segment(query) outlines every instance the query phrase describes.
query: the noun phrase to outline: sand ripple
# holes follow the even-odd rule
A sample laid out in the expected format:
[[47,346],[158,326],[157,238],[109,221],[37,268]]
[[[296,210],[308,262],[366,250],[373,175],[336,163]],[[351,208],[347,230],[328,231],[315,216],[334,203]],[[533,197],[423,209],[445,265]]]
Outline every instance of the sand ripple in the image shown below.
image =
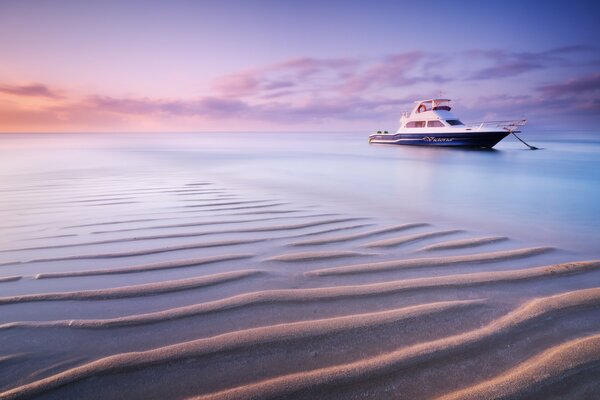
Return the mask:
[[408,224],[402,224],[384,228],[376,229],[368,231],[350,235],[339,236],[320,239],[303,241],[292,243],[290,245],[299,246],[309,246],[343,242],[365,238],[382,234],[396,232],[406,230],[413,228],[428,226],[428,224],[422,223],[412,223]]
[[444,231],[440,231],[423,233],[412,235],[408,235],[395,238],[387,239],[368,243],[363,246],[367,247],[392,247],[408,243],[426,239],[444,236],[462,232],[465,232],[461,230],[446,230]]
[[271,200],[241,200],[243,201],[223,202],[218,202],[212,203],[187,205],[183,207],[194,208],[214,207],[225,206],[233,205],[250,204],[263,203]]
[[[135,183],[129,176],[104,174],[100,180],[66,175],[49,182],[45,173],[13,185],[26,191],[7,193],[9,205],[2,213],[10,229],[0,256],[9,276],[0,277],[0,308],[6,312],[0,325],[0,343],[6,344],[0,354],[0,398],[15,399],[43,396],[141,397],[164,398],[202,395],[206,399],[315,398],[320,393],[351,397],[373,390],[400,396],[434,394],[444,399],[515,398],[584,379],[579,392],[600,389],[591,377],[600,368],[600,331],[594,325],[600,311],[600,287],[592,289],[600,273],[600,259],[515,269],[508,261],[528,258],[517,264],[532,265],[534,257],[553,251],[550,247],[511,248],[490,245],[509,238],[453,236],[463,230],[442,230],[423,223],[399,223],[392,215],[383,226],[375,219],[316,206],[292,204],[283,191],[258,201],[256,191],[237,194],[198,179],[199,171],[189,171],[191,179],[158,177],[145,169]],[[74,319],[69,307],[84,307],[101,311],[91,319]],[[395,247],[421,241],[419,253],[405,260],[405,249]],[[410,270],[408,279],[378,272]],[[209,275],[186,277],[208,264]],[[231,246],[242,246],[252,254],[235,254]],[[103,312],[106,306],[119,310],[117,318]],[[89,289],[88,283],[100,279],[102,289]],[[534,356],[528,359],[518,353],[525,347]],[[486,379],[470,369],[483,366]],[[48,262],[21,268],[20,264]],[[375,256],[347,261],[336,259]],[[495,272],[485,263],[497,263]],[[324,308],[327,316],[314,317]],[[211,297],[193,300],[201,293]],[[555,259],[570,254],[557,252]]]
[[141,256],[160,253],[192,249],[230,246],[257,243],[267,239],[249,239],[247,240],[237,240],[221,241],[194,243],[190,244],[161,247],[156,247],[140,250],[106,253],[97,253],[57,257],[53,257],[33,259],[24,261],[14,261],[1,264],[0,265],[25,264],[29,263],[53,261],[76,260],[92,259],[115,258]]
[[442,396],[438,400],[463,400],[519,398],[532,393],[537,389],[552,383],[561,381],[566,377],[580,372],[587,367],[596,366],[600,363],[600,335],[592,335],[567,342],[551,348],[508,371],[492,379],[477,385],[470,387]]
[[266,260],[273,261],[293,262],[310,261],[328,259],[333,259],[355,257],[360,257],[371,256],[375,254],[370,253],[366,253],[351,251],[334,250],[332,251],[309,252],[289,253],[271,257]]
[[533,280],[596,270],[600,268],[600,260],[592,261],[573,262],[533,268],[505,271],[475,273],[436,277],[411,279],[363,285],[300,289],[280,289],[246,293],[218,300],[161,311],[106,319],[39,321],[22,321],[0,324],[0,329],[6,329],[16,327],[29,327],[33,328],[52,327],[93,328],[106,328],[122,326],[144,325],[228,310],[259,304],[275,304],[279,302],[319,301],[382,295],[429,288],[467,287],[471,286]]
[[[561,311],[568,310],[572,312],[591,307],[600,307],[600,288],[596,288],[571,292],[554,296],[532,300],[515,310],[479,329],[456,335],[399,349],[386,354],[350,363],[282,376],[204,396],[197,398],[214,400],[225,399],[261,399],[282,398],[326,385],[330,387],[350,384],[386,374],[396,373],[417,364],[429,362],[441,357],[487,346],[495,338],[518,331],[523,325],[544,317],[548,318]],[[594,339],[579,347],[581,355],[573,357],[574,361],[598,358],[598,341]]]
[[[354,225],[351,225],[332,228],[310,232],[289,236],[286,238],[294,238],[312,236],[321,235],[327,233],[343,231],[350,230],[358,229],[364,227],[372,226],[374,224],[358,224]],[[293,243],[289,245],[295,245]]]
[[422,251],[443,250],[454,249],[467,248],[481,246],[487,244],[495,243],[505,241],[509,239],[506,237],[484,237],[480,238],[474,238],[458,240],[449,241],[428,245],[418,250]]
[[6,277],[0,277],[0,283],[5,282],[9,282],[16,281],[22,279],[22,276],[10,276]]
[[254,255],[248,254],[232,254],[230,255],[222,255],[193,259],[189,259],[168,261],[121,268],[112,268],[91,270],[48,273],[41,273],[36,275],[34,279],[62,278],[69,277],[121,274],[125,274],[150,271],[166,269],[180,268],[203,265],[212,263],[250,258]]
[[423,267],[432,267],[471,263],[484,263],[495,262],[530,257],[552,251],[552,247],[534,247],[514,250],[510,250],[459,256],[454,256],[430,258],[406,259],[345,266],[315,270],[305,273],[308,275],[316,275],[320,276],[364,273]]
[[295,341],[313,337],[331,335],[348,330],[373,327],[450,311],[482,304],[479,300],[466,300],[425,304],[380,312],[361,314],[260,327],[227,333],[213,337],[195,340],[146,351],[120,354],[103,358],[0,394],[2,398],[15,399],[34,396],[50,390],[88,378],[100,375],[115,373],[204,356],[219,352],[227,352],[280,341]]
[[192,289],[220,284],[262,273],[262,271],[256,270],[240,270],[193,278],[136,285],[106,289],[90,290],[70,292],[59,292],[0,297],[0,305],[29,302],[42,301],[85,300],[102,300],[146,296]]
[[[343,218],[320,220],[297,224],[289,224],[266,226],[262,226],[250,228],[242,228],[223,230],[213,230],[201,232],[172,233],[168,234],[138,236],[127,238],[111,239],[78,243],[54,245],[50,245],[4,250],[0,252],[11,252],[28,250],[51,249],[74,247],[93,245],[116,243],[122,243],[146,240],[154,240],[195,237],[222,234],[256,233],[295,230],[333,224],[356,221],[366,219],[356,217],[354,218]],[[218,222],[184,224],[165,226],[159,228],[218,224],[227,223],[254,222],[261,220],[255,220]],[[0,265],[11,264],[9,263],[2,263]],[[269,220],[274,218],[263,219]]]

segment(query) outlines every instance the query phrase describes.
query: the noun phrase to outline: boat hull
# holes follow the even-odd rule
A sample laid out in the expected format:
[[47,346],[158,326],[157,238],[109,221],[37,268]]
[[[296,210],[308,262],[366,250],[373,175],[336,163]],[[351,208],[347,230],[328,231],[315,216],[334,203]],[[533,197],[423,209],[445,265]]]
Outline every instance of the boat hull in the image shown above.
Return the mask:
[[369,136],[369,143],[428,146],[445,147],[492,148],[510,133],[506,131],[498,131],[496,132],[463,132],[425,133],[407,133],[385,134],[373,134]]

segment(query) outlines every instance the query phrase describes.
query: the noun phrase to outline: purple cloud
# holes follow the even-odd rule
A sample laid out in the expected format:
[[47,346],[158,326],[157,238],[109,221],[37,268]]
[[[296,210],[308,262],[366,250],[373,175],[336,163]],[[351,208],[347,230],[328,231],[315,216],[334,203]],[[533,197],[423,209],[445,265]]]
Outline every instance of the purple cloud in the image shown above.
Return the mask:
[[385,97],[366,99],[359,97],[338,97],[314,98],[304,101],[271,101],[256,103],[249,103],[224,97],[204,97],[199,99],[181,100],[166,100],[143,98],[120,98],[104,96],[91,96],[82,102],[68,106],[62,106],[54,108],[54,112],[82,113],[91,111],[119,115],[200,117],[211,119],[238,118],[260,121],[271,121],[283,123],[301,123],[307,121],[319,121],[340,119],[351,120],[381,116],[390,111],[396,113],[399,106],[409,104],[413,99],[392,99]]
[[3,93],[20,96],[41,97],[51,98],[56,99],[64,97],[57,91],[50,89],[48,86],[37,83],[36,84],[24,85],[0,85],[0,93]]
[[540,92],[533,91],[529,95],[507,95],[483,96],[478,99],[476,104],[485,106],[485,108],[479,106],[472,108],[467,107],[464,114],[466,119],[473,119],[480,120],[482,116],[481,111],[487,109],[494,113],[496,119],[511,119],[525,117],[540,125],[551,125],[550,120],[559,123],[578,121],[584,118],[592,120],[597,118],[597,112],[600,108],[600,99],[596,98],[582,97],[581,93],[574,91],[565,91],[558,95],[547,96]]
[[580,96],[580,94],[600,90],[600,73],[595,73],[590,75],[577,78],[571,79],[563,83],[547,85],[539,87],[538,90],[547,96],[559,96],[575,94]]
[[364,71],[356,74],[348,79],[340,85],[341,92],[345,94],[361,92],[373,87],[394,87],[411,85],[420,79],[407,77],[407,73],[411,71],[417,66],[419,62],[427,57],[424,53],[417,51],[410,52],[395,54],[385,57],[379,62],[369,67]]
[[546,69],[559,66],[568,66],[573,65],[573,61],[569,58],[572,54],[593,52],[594,49],[586,46],[567,46],[539,52],[510,52],[502,50],[474,50],[466,52],[467,57],[471,59],[480,60],[491,62],[491,66],[481,68],[473,72],[468,76],[467,80],[479,80],[505,78],[517,76],[532,71]]
[[292,87],[296,85],[296,83],[290,80],[278,80],[280,81],[275,81],[267,82],[261,86],[265,89],[270,90],[288,88]]
[[216,96],[223,96],[233,98],[242,98],[246,101],[268,100],[285,97],[294,97],[308,101],[324,97],[341,98],[376,95],[378,91],[406,87],[420,83],[445,83],[454,79],[445,74],[444,62],[448,60],[445,55],[426,53],[419,51],[393,54],[374,59],[370,58],[340,58],[324,59],[304,57],[291,59],[262,67],[250,69],[218,78],[212,84]]
[[270,71],[295,71],[295,75],[301,78],[306,78],[314,74],[327,70],[340,71],[352,69],[359,63],[359,60],[350,58],[328,59],[307,58],[298,58],[285,61],[272,65],[266,69]]
[[[142,119],[127,116],[144,117],[154,121],[168,121],[177,117],[188,118],[192,121],[217,120],[244,121],[300,125],[306,122],[396,120],[399,110],[411,105],[414,99],[437,94],[440,88],[453,97],[464,97],[473,100],[478,93],[494,94],[473,108],[465,107],[465,114],[477,117],[482,109],[510,118],[526,115],[535,116],[584,114],[594,117],[600,102],[595,94],[600,87],[600,74],[596,73],[567,81],[547,84],[536,88],[535,83],[530,84],[520,91],[513,86],[509,97],[503,88],[496,88],[493,80],[488,83],[485,79],[500,79],[520,75],[529,71],[555,67],[551,76],[561,76],[560,68],[568,63],[590,70],[590,64],[577,64],[568,57],[590,49],[578,46],[572,46],[535,53],[519,53],[500,50],[478,50],[456,55],[415,51],[393,54],[375,58],[338,58],[334,59],[296,58],[265,66],[244,70],[220,77],[213,82],[212,90],[200,98],[177,98],[117,97],[94,95],[66,104],[64,100],[45,108],[50,112],[75,121],[79,116],[93,120],[133,121]],[[58,93],[41,84],[24,87],[0,85],[0,91],[9,92],[7,88],[22,95],[50,97]],[[469,60],[464,74],[471,82],[459,81],[447,71],[457,71],[457,63],[464,61],[464,55]],[[447,87],[439,87],[444,83],[449,83]]]
[[348,76],[359,62],[358,60],[341,58],[337,59],[295,58],[258,68],[242,71],[217,78],[213,83],[213,88],[218,95],[233,97],[261,96],[266,97],[275,96],[272,91],[280,89],[289,89],[297,86],[299,91],[305,91],[314,81],[326,75],[330,80],[336,80],[343,76]]
[[102,96],[93,96],[88,98],[84,105],[97,110],[113,112],[114,113],[139,115],[160,114],[175,116],[199,116],[211,118],[221,118],[239,116],[248,109],[247,104],[241,101],[231,99],[224,97],[204,97],[200,99],[184,100],[166,100],[143,98],[118,98]]
[[256,94],[260,87],[261,74],[257,71],[246,71],[220,77],[215,81],[213,87],[218,93],[226,96],[237,97],[252,95]]
[[474,80],[493,79],[510,77],[520,75],[527,72],[543,68],[543,65],[539,63],[523,60],[513,60],[515,61],[503,62],[489,68],[485,68],[474,73],[470,77],[470,79]]

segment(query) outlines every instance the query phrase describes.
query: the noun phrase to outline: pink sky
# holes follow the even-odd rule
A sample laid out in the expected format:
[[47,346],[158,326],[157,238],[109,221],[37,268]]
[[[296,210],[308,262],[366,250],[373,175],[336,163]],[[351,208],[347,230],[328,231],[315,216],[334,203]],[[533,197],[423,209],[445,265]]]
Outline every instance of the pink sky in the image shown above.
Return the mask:
[[[400,111],[409,108],[413,100],[442,94],[455,100],[455,111],[466,120],[526,117],[539,129],[562,127],[593,129],[600,121],[600,56],[593,39],[600,33],[594,21],[595,2],[582,2],[579,7],[568,7],[568,2],[550,2],[545,10],[539,11],[536,20],[516,17],[527,11],[519,2],[507,2],[500,10],[491,5],[472,7],[473,2],[458,2],[456,8],[415,22],[436,8],[436,1],[425,7],[384,2],[374,10],[367,2],[347,2],[324,5],[310,2],[284,4],[270,1],[244,2],[178,2],[174,5],[157,2],[108,2],[100,7],[91,2],[47,1],[25,1],[0,2],[0,45],[4,57],[0,64],[0,131],[69,131],[354,130],[395,129]],[[512,14],[514,29],[505,30],[503,21]]]

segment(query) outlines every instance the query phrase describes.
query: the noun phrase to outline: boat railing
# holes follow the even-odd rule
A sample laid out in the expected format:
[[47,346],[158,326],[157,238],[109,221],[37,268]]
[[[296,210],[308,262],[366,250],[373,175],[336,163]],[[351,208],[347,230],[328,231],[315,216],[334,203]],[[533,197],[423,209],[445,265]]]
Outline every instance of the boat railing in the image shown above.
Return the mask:
[[520,120],[491,121],[478,122],[465,124],[466,129],[467,128],[479,130],[486,128],[487,129],[491,128],[498,129],[503,129],[507,130],[511,132],[520,130],[518,129],[527,123],[527,119],[522,119]]

